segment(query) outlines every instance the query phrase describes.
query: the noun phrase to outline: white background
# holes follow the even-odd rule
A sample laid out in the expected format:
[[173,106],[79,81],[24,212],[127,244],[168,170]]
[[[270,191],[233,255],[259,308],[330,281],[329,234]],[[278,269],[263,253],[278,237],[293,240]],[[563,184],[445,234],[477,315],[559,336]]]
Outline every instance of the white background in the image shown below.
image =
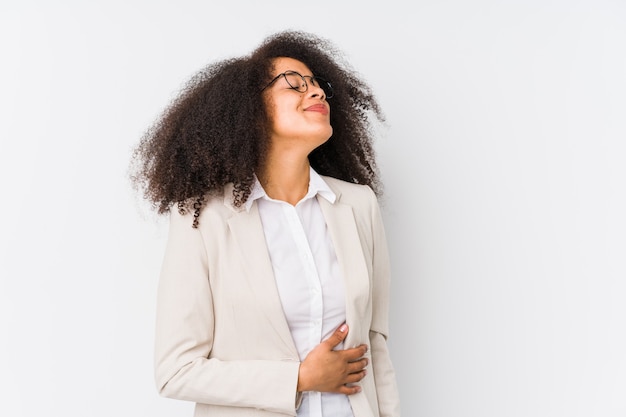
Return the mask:
[[281,29],[304,29],[332,40],[376,91],[389,121],[376,143],[387,192],[382,202],[394,268],[390,344],[397,371],[404,417],[626,416],[626,3],[620,0],[439,1],[170,1],[42,1],[3,1],[0,7],[0,223],[0,416],[191,416],[192,404],[158,397],[152,378],[152,343],[156,285],[166,234],[165,221],[150,214],[132,193],[126,175],[131,150],[143,132],[192,74],[211,61],[248,53],[268,34]]

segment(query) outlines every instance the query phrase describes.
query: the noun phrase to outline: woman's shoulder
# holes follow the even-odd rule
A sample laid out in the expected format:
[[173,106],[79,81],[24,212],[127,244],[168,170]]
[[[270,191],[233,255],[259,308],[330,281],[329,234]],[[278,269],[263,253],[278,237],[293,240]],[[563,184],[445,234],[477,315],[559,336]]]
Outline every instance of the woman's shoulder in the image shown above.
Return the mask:
[[232,216],[234,212],[242,210],[236,207],[232,203],[233,198],[232,193],[232,185],[228,184],[223,190],[210,192],[204,195],[200,198],[191,198],[179,205],[172,207],[170,211],[171,217],[177,221],[187,223],[197,218],[199,224],[206,223],[206,219],[225,219]]
[[326,176],[321,176],[324,180],[333,191],[340,196],[341,200],[346,200],[367,201],[376,200],[376,196],[372,188],[367,185],[361,184],[357,184],[332,177]]

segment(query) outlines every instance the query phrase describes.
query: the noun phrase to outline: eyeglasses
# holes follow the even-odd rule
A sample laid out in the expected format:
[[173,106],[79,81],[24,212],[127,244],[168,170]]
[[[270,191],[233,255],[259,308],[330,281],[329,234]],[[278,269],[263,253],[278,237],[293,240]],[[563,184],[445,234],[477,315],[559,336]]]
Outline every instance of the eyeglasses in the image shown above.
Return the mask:
[[[315,87],[321,88],[324,92],[326,100],[334,96],[333,88],[330,83],[322,78],[315,76],[304,76],[295,71],[287,71],[278,75],[269,82],[261,91],[265,90],[278,80],[279,78],[283,77],[289,86],[290,88],[302,93],[307,92],[309,84]],[[307,83],[306,77],[309,79]]]

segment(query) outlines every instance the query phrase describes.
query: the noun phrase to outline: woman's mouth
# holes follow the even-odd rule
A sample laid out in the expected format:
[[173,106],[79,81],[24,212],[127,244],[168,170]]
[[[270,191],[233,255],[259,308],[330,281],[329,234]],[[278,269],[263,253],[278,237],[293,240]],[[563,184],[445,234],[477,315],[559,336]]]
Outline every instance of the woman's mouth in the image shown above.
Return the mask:
[[316,104],[306,108],[305,111],[312,111],[321,113],[325,115],[327,115],[329,112],[328,108],[325,105],[321,104]]

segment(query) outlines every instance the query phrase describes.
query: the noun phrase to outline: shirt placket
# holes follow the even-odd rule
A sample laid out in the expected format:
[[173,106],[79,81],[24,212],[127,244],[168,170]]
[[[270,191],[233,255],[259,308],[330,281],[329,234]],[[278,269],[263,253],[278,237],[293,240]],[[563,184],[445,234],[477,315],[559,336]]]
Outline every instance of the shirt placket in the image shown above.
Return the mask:
[[[310,313],[307,352],[311,350],[320,343],[322,335],[323,313],[323,301],[321,284],[313,255],[301,220],[295,207],[290,205],[284,205],[283,210],[293,236],[305,274],[309,294],[309,309]],[[312,417],[322,417],[321,393],[314,391],[307,393],[309,406],[309,415]]]

